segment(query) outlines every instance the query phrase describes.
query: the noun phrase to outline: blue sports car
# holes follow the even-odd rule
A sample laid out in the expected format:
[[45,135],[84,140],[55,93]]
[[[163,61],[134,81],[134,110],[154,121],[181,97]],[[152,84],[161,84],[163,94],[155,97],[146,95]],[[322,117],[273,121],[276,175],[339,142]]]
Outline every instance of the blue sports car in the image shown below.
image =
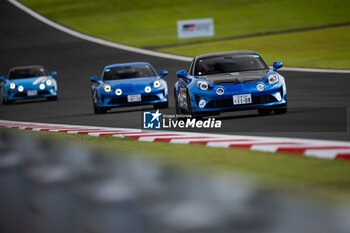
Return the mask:
[[15,67],[10,69],[9,73],[8,78],[0,77],[0,94],[1,102],[5,104],[10,104],[18,100],[30,99],[37,98],[45,98],[49,100],[57,100],[57,82],[53,77],[57,74],[54,70],[51,74],[42,66],[38,65],[33,66],[29,66]]
[[141,62],[137,63],[128,63],[109,65],[104,68],[101,80],[98,80],[97,77],[93,77],[89,80],[93,83],[92,88],[92,96],[94,113],[100,114],[105,113],[109,109],[116,107],[138,105],[149,104],[153,104],[155,108],[168,108],[168,95],[167,82],[163,78],[167,73],[167,71],[161,71],[159,76],[153,67],[149,63]]
[[283,76],[282,76],[275,71],[283,66],[281,62],[274,62],[273,69],[270,69],[263,59],[256,52],[250,51],[235,51],[231,52],[215,53],[201,55],[194,58],[192,62],[188,74],[184,69],[176,73],[179,79],[175,84],[175,96],[176,114],[188,114],[199,117],[207,115],[215,115],[225,111],[257,109],[260,115],[270,114],[273,110],[275,114],[282,114],[287,112],[287,97],[286,84]]

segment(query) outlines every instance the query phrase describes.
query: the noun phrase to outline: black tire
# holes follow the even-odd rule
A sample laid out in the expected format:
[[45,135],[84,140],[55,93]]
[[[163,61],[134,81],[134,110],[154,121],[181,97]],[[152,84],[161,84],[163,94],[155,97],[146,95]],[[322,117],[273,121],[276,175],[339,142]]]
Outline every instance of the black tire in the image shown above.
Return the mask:
[[262,109],[258,109],[258,111],[259,115],[264,116],[271,114],[272,110],[271,109],[267,109],[261,108]]
[[99,106],[99,101],[97,96],[97,92],[93,93],[93,109],[95,114],[103,114],[107,112],[107,108],[103,108]]
[[3,92],[1,92],[1,94],[0,98],[1,98],[0,102],[1,104],[5,104],[5,101]]
[[178,104],[178,100],[176,92],[176,89],[174,89],[174,95],[175,107],[175,111],[177,115],[181,114],[181,112]]
[[5,94],[6,93],[3,93],[2,98],[2,103],[6,105],[9,105],[13,103],[13,101],[8,100]]
[[190,94],[188,89],[186,89],[186,96],[187,110],[189,115],[193,116],[191,101]]
[[164,109],[169,107],[168,104],[168,102],[161,102],[163,103],[158,103],[154,104],[154,108],[157,109]]
[[186,118],[178,116],[183,114],[179,107],[178,100],[176,93],[176,91],[174,88],[174,96],[175,106],[175,110],[177,117],[175,117],[179,120],[185,120]]
[[277,114],[286,114],[287,112],[287,108],[277,108],[279,109],[274,109],[274,113]]
[[98,108],[98,114],[103,114],[107,113],[107,108],[99,107]]
[[194,118],[198,120],[202,120],[203,118],[203,116],[199,115],[194,115],[192,111],[191,99],[190,94],[188,88],[186,91],[186,98],[188,110],[188,114],[192,116],[192,118]]
[[97,114],[105,114],[107,112],[107,108],[100,107],[99,105],[95,106],[94,107],[94,113]]
[[95,103],[93,103],[93,110],[95,114],[96,114],[100,113],[98,111],[98,109]]
[[51,97],[47,97],[46,99],[50,101],[55,101],[59,98],[57,96],[53,96]]

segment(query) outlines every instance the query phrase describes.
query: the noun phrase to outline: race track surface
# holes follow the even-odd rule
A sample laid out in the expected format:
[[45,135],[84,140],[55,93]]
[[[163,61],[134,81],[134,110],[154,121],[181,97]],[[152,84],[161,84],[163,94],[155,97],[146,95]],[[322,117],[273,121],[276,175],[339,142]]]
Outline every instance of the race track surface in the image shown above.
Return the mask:
[[[114,109],[103,115],[93,115],[89,78],[93,76],[100,76],[105,65],[124,62],[146,61],[151,63],[158,71],[164,69],[169,71],[169,75],[165,77],[169,85],[170,108],[161,111],[166,114],[174,114],[173,85],[176,81],[176,70],[187,69],[189,64],[185,62],[144,55],[99,45],[79,39],[52,28],[33,18],[5,1],[0,0],[0,75],[6,75],[11,67],[16,66],[39,64],[46,66],[50,71],[58,71],[59,100],[51,102],[40,100],[22,102],[11,105],[0,105],[0,119],[37,122],[87,125],[130,128],[141,128],[142,110],[152,110],[152,106],[131,107]],[[350,140],[348,108],[350,103],[350,74],[341,74],[309,72],[281,71],[280,73],[286,78],[288,91],[289,110],[288,114],[282,115],[258,116],[257,111],[247,111],[226,113],[215,117],[221,120],[223,125],[222,129],[192,129],[187,131],[227,133],[232,134],[310,138],[341,140]]]

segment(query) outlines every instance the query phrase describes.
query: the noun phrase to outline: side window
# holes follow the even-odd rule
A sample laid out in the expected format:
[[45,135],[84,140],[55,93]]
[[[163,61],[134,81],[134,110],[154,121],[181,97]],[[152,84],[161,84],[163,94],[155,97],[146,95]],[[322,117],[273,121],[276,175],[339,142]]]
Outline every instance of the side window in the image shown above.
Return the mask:
[[189,70],[189,74],[192,75],[193,75],[193,71],[194,65],[195,61],[194,63],[195,59],[193,59],[190,66]]

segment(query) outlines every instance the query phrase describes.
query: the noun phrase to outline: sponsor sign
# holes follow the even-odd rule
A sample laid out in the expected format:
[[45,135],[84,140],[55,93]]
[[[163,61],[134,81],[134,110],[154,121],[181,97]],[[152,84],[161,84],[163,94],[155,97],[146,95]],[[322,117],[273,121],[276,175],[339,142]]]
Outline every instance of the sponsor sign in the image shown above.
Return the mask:
[[186,20],[182,20],[177,22],[178,36],[179,39],[191,38],[200,37],[209,37],[214,36],[214,23],[212,18],[207,18],[209,19],[200,19]]

